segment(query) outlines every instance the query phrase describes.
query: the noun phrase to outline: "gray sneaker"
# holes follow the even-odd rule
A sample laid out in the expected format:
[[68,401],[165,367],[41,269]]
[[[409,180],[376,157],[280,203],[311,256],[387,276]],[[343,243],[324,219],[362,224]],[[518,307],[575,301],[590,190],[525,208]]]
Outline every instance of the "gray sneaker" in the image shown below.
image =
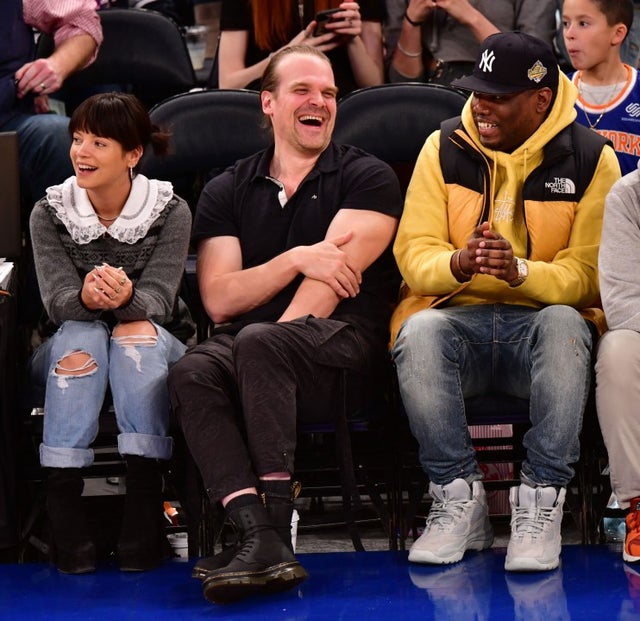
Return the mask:
[[561,534],[562,510],[566,492],[563,487],[558,493],[553,486],[533,488],[522,483],[520,486],[511,488],[510,493],[511,515],[511,533],[506,555],[505,566],[506,571],[548,571],[558,567],[561,548]]
[[484,550],[493,544],[493,533],[489,520],[485,491],[480,481],[475,481],[471,487],[462,479],[457,479],[444,486],[431,483],[428,491],[434,500],[426,520],[424,532],[412,545],[409,554],[409,561],[420,563],[439,564],[448,564],[460,561],[467,550]]

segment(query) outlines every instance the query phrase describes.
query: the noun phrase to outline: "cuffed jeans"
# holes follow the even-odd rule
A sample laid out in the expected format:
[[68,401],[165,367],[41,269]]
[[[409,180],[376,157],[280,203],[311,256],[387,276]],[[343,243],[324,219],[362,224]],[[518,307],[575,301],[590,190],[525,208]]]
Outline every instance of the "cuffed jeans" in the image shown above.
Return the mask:
[[597,349],[596,376],[596,398],[598,418],[608,454],[612,489],[621,508],[625,509],[629,507],[631,499],[640,497],[640,414],[638,408],[640,401],[640,334],[633,330],[620,329],[607,332],[600,339]]
[[403,324],[392,352],[397,368],[400,392],[412,432],[419,444],[421,465],[434,483],[444,485],[459,477],[471,481],[481,479],[466,421],[464,400],[491,391],[529,400],[532,426],[524,436],[526,459],[522,464],[521,480],[533,486],[566,486],[573,476],[572,464],[579,459],[579,435],[590,384],[590,365],[592,338],[586,322],[574,308],[561,305],[550,306],[539,310],[511,305],[478,305],[424,310],[413,315]]
[[[108,385],[110,386],[119,431],[118,446],[120,453],[167,460],[172,454],[173,440],[167,436],[169,421],[169,402],[166,381],[169,367],[181,357],[187,347],[159,325],[153,324],[158,336],[114,337],[104,322],[65,321],[57,332],[35,351],[30,364],[31,379],[45,388],[43,442],[40,447],[41,466],[64,468],[89,466],[93,461],[93,451],[88,447],[97,437],[100,413]],[[73,352],[86,352],[95,364],[95,368],[72,375],[62,375],[57,372],[60,361]]]
[[288,322],[252,324],[243,328],[236,336],[216,335],[190,350],[169,372],[169,386],[172,405],[211,500],[216,502],[234,491],[257,486],[259,476],[275,472],[293,472],[296,443],[296,421],[300,414],[308,421],[331,421],[343,407],[342,381],[346,370],[352,371],[349,381],[354,406],[373,391],[369,372],[380,359],[352,325],[339,321],[309,317]]

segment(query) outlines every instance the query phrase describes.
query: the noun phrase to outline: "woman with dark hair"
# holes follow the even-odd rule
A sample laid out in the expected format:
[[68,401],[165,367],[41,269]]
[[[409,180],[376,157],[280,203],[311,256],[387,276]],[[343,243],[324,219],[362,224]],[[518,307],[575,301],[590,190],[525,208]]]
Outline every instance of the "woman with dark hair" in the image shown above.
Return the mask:
[[106,92],[89,98],[76,109],[68,125],[72,140],[70,154],[75,174],[60,185],[48,188],[46,197],[36,203],[31,215],[30,226],[37,277],[44,307],[56,332],[35,351],[30,364],[31,379],[45,390],[43,442],[40,447],[41,466],[49,468],[46,490],[46,509],[52,527],[54,562],[63,573],[85,573],[95,570],[96,552],[83,513],[81,498],[83,487],[82,469],[93,463],[93,452],[89,447],[97,435],[99,415],[108,387],[112,396],[119,431],[118,447],[127,464],[125,511],[118,546],[119,567],[125,571],[143,571],[159,564],[168,551],[164,530],[161,468],[158,460],[167,460],[172,454],[173,440],[168,436],[169,408],[166,380],[169,367],[185,352],[185,345],[169,331],[188,321],[188,314],[177,296],[189,243],[191,216],[187,204],[173,193],[171,183],[146,178],[136,172],[146,144],[158,154],[167,152],[169,136],[153,126],[144,107],[133,95]]
[[[250,88],[258,90],[262,75],[272,54],[282,48],[298,44],[315,47],[327,54],[332,64],[340,97],[358,88],[383,84],[383,60],[382,27],[386,12],[383,0],[340,1],[334,0],[223,0],[220,29],[221,33],[218,56],[219,88]],[[337,10],[320,24],[316,18],[319,11]]]

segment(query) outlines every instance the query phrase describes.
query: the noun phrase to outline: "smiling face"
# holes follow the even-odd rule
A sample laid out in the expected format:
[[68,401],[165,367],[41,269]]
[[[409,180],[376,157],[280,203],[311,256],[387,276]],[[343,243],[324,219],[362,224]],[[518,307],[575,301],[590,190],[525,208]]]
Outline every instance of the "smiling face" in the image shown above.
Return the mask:
[[299,53],[294,53],[282,58],[276,68],[278,78],[276,89],[262,91],[261,96],[263,112],[270,118],[276,145],[287,144],[303,155],[317,155],[323,151],[330,142],[335,122],[337,90],[331,66],[327,61],[317,56]]
[[481,144],[489,149],[510,153],[527,140],[539,127],[543,121],[552,99],[552,91],[548,88],[542,88],[514,94],[496,95],[473,92],[471,106],[474,122],[478,131]]
[[591,69],[618,56],[617,45],[621,44],[628,29],[621,23],[609,24],[605,15],[600,9],[598,5],[591,0],[564,0],[562,13],[563,35],[565,44],[573,66],[577,70]]
[[73,134],[70,155],[75,172],[78,185],[88,191],[90,198],[92,193],[116,191],[121,188],[127,188],[127,192],[130,185],[129,168],[135,166],[143,153],[141,147],[132,151],[126,151],[117,140],[101,137],[87,131],[75,130]]

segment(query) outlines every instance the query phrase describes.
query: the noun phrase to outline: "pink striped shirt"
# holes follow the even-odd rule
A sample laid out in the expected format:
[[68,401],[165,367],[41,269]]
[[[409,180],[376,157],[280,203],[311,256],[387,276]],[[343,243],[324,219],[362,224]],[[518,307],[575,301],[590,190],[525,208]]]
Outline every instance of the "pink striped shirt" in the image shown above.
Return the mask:
[[[40,31],[53,34],[56,47],[62,42],[72,37],[83,34],[89,34],[99,46],[103,40],[101,25],[95,0],[23,0],[23,16],[26,23]],[[88,62],[93,62],[93,58]]]

